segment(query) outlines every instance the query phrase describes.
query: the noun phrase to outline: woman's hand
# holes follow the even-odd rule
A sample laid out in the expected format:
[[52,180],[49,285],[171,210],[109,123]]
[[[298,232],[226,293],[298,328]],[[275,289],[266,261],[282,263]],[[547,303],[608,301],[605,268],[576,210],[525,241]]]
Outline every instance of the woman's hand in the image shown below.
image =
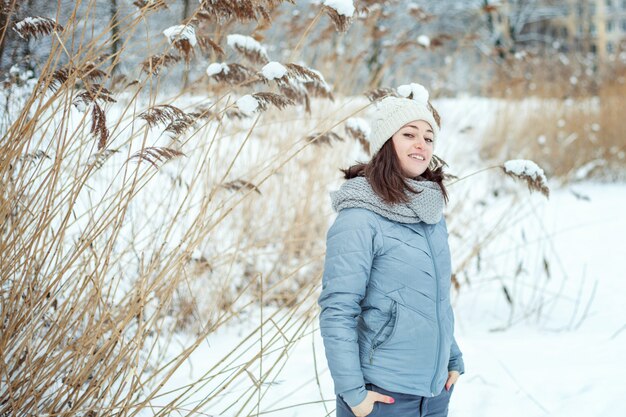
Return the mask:
[[449,371],[449,375],[445,385],[445,389],[448,390],[449,390],[452,385],[455,384],[460,375],[461,374],[457,371]]
[[367,396],[361,403],[354,407],[351,407],[352,412],[354,413],[356,417],[365,417],[373,412],[374,405],[376,401],[387,403],[392,403],[395,401],[392,397],[378,393],[374,391],[367,390]]

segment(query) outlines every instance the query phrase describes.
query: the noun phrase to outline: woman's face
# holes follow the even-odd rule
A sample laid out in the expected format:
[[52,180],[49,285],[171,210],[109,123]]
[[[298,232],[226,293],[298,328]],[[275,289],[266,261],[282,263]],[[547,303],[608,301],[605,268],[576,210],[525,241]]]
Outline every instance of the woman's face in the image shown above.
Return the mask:
[[407,177],[415,178],[425,172],[431,160],[433,152],[433,140],[434,136],[430,124],[422,120],[418,120],[406,124],[393,135],[391,139],[403,173]]

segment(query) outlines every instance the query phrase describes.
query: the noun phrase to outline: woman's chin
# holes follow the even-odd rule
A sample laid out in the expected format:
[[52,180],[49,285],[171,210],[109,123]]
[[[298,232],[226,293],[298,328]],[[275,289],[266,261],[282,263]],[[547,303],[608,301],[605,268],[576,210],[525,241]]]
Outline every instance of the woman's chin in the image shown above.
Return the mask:
[[407,169],[403,170],[406,177],[413,178],[417,177],[421,175],[426,171],[426,167],[418,167],[420,168]]

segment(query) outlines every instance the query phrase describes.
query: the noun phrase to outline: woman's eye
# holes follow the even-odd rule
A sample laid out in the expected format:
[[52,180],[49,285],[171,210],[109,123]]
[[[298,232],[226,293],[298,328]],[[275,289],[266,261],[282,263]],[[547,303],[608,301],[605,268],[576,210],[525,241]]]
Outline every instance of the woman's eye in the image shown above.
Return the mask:
[[431,138],[425,138],[425,140],[432,143],[433,141],[433,139]]
[[404,136],[406,137],[413,138],[413,135],[408,133],[405,133]]

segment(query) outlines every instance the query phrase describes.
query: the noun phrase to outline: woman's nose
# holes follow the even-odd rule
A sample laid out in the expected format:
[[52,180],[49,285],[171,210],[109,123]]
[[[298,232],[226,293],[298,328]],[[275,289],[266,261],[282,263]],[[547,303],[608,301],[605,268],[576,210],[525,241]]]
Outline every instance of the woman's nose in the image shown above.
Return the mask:
[[424,138],[420,137],[417,137],[417,139],[414,143],[414,146],[418,148],[423,148],[425,143],[425,142]]

